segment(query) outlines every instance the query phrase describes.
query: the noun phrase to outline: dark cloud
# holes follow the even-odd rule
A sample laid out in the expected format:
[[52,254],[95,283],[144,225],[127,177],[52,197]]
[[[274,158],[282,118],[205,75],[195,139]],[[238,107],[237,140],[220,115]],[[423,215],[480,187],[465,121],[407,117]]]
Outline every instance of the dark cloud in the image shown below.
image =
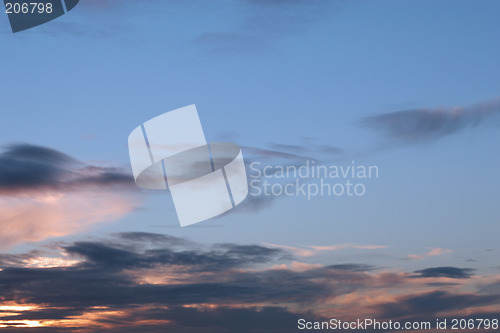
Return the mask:
[[[114,324],[119,327],[98,330],[101,332],[118,332],[122,333],[131,332],[171,332],[181,333],[185,332],[218,333],[248,332],[271,333],[286,333],[295,331],[297,320],[302,317],[317,319],[314,315],[306,312],[301,314],[293,313],[282,307],[271,306],[262,308],[253,307],[241,308],[220,307],[215,309],[205,309],[175,306],[162,309],[150,309],[146,311],[137,310],[130,313],[133,317],[122,317],[119,322],[109,319],[107,324]],[[22,316],[25,320],[45,318],[50,319],[57,317],[63,317],[79,315],[83,312],[71,310],[47,310],[43,311],[29,311]],[[153,324],[144,324],[137,328],[137,321],[156,321],[160,320],[169,321],[169,325]],[[49,332],[68,331],[55,328],[46,330],[42,328],[37,328],[36,332]],[[72,332],[80,332],[79,327],[73,327]],[[4,320],[16,320],[15,316]],[[19,333],[19,328],[15,329]]]
[[80,232],[94,225],[113,221],[133,210],[141,203],[140,196],[132,176],[120,168],[85,164],[55,149],[26,144],[9,145],[0,152],[0,220],[2,224],[2,232],[0,232],[0,248],[5,249],[24,242],[37,242],[57,235],[63,236]]
[[150,233],[146,232],[123,232],[116,235],[117,237],[126,241],[129,246],[136,243],[140,244],[149,243],[156,245],[172,247],[177,246],[183,246],[194,245],[193,243],[185,239],[163,234]]
[[[121,234],[121,240],[127,240],[127,246],[123,246],[118,243],[108,242],[78,242],[63,248],[68,254],[85,258],[85,267],[104,269],[102,270],[119,271],[126,269],[152,268],[158,265],[171,265],[189,267],[189,271],[217,271],[269,262],[275,259],[282,259],[286,257],[286,253],[281,250],[254,245],[218,244],[207,250],[196,250],[192,249],[182,250],[176,250],[172,248],[172,240],[165,236],[169,242],[163,243],[163,247],[156,247],[149,249],[143,249],[135,247],[129,247],[130,242],[136,244],[154,239],[156,246],[161,245],[157,241],[161,236],[154,237],[153,234],[135,233]],[[180,245],[181,241],[174,238],[175,244]],[[186,242],[184,246],[190,244]],[[138,238],[133,239],[134,235]]]
[[10,146],[5,152],[0,154],[0,191],[38,188],[48,186],[54,186],[58,183],[60,178],[64,177],[68,171],[67,167],[75,162],[69,156],[48,148],[25,145]]
[[[173,310],[169,315],[174,319],[179,326],[195,328],[203,330],[209,328],[221,328],[235,332],[241,330],[244,322],[244,329],[252,331],[258,330],[284,332],[292,330],[296,327],[296,323],[299,317],[282,308],[274,307],[267,307],[262,309],[254,308],[237,309],[231,308],[220,308],[214,311],[201,311],[197,309],[178,308]],[[197,321],[192,319],[197,317]]]
[[458,294],[453,294],[442,291],[435,291],[428,293],[401,297],[395,302],[379,305],[378,308],[381,318],[399,318],[406,317],[423,316],[427,315],[427,319],[440,312],[449,312],[455,310],[462,310],[471,307],[498,304],[500,299],[500,295],[494,295]]
[[[3,255],[0,261],[0,305],[6,302],[15,302],[19,304],[40,304],[41,307],[22,311],[0,310],[0,324],[16,326],[12,321],[30,320],[41,321],[70,321],[81,316],[92,319],[92,331],[107,332],[157,332],[167,330],[171,332],[290,332],[296,329],[297,319],[325,320],[313,310],[331,303],[336,296],[360,294],[397,285],[399,292],[407,283],[411,287],[416,280],[401,274],[374,274],[375,267],[362,264],[337,264],[326,266],[314,266],[298,271],[275,265],[285,263],[293,257],[284,250],[267,248],[256,245],[222,244],[204,245],[167,235],[136,232],[127,232],[106,239],[57,245],[65,254],[64,258],[79,259],[79,263],[72,266],[45,268],[26,267],[22,262],[43,254],[35,251],[27,254]],[[470,307],[494,304],[499,300],[498,295],[462,294],[438,291],[415,294],[399,297],[397,302],[383,303],[371,310],[382,318],[388,318],[428,316],[441,311],[461,310]],[[71,328],[61,329],[53,327],[35,329],[40,332],[87,332],[89,323],[73,321]],[[157,277],[161,281],[151,282],[150,277]]]
[[332,265],[326,266],[326,269],[341,270],[345,270],[355,272],[365,272],[372,271],[376,268],[374,266],[362,264],[338,264],[336,265]]
[[447,287],[454,286],[458,286],[462,285],[460,283],[456,283],[440,282],[431,282],[426,284],[427,286],[436,287]]
[[[172,307],[188,304],[216,303],[227,304],[282,302],[313,302],[332,293],[325,285],[311,281],[312,277],[307,274],[284,270],[269,270],[249,272],[234,269],[285,260],[290,257],[285,251],[253,245],[219,244],[198,251],[187,249],[174,250],[168,246],[152,248],[147,239],[159,240],[163,235],[144,234],[140,232],[130,245],[134,234],[129,233],[117,238],[101,242],[78,242],[62,247],[69,257],[82,259],[81,263],[73,267],[35,268],[20,267],[17,261],[4,258],[3,269],[0,273],[0,300],[5,301],[12,301],[21,299],[25,302],[43,303],[58,308],[65,308],[61,311],[37,313],[43,318],[58,319],[78,311],[82,312],[96,306],[104,306],[119,308],[152,305],[162,305]],[[186,281],[178,281],[172,284],[144,284],[136,282],[137,277],[129,272],[160,268],[165,269],[172,274],[189,274]],[[252,310],[256,316],[264,314],[268,310]],[[137,247],[137,242],[144,241],[143,247]],[[147,274],[146,270],[138,274]],[[127,250],[135,247],[135,251]],[[209,277],[203,277],[207,272]]]
[[489,283],[480,287],[480,292],[486,294],[500,294],[500,280],[497,279],[497,280],[491,283]]
[[[121,307],[127,304],[137,304],[141,305],[154,304],[174,305],[208,303],[228,303],[295,302],[312,303],[336,292],[325,285],[312,280],[316,278],[331,278],[335,276],[347,280],[358,273],[344,271],[345,267],[341,267],[339,272],[331,268],[302,272],[297,272],[286,270],[268,270],[249,272],[234,269],[291,259],[290,255],[279,249],[272,249],[255,245],[217,244],[201,250],[181,249],[175,250],[168,246],[150,248],[151,244],[147,239],[159,240],[162,235],[128,233],[115,239],[99,242],[78,242],[62,247],[69,257],[82,259],[81,263],[75,266],[46,269],[19,267],[19,261],[5,259],[3,269],[0,273],[0,299],[5,300],[23,299],[28,302],[48,303],[56,307],[88,308],[94,306],[106,306]],[[176,272],[191,273],[189,280],[179,284],[142,285],[135,282],[135,277],[125,273],[145,269],[156,269],[160,267]],[[203,277],[203,273],[210,273],[210,277]],[[143,246],[136,247],[143,240]],[[132,240],[135,234],[137,239]]]
[[398,111],[364,118],[361,122],[362,125],[383,134],[387,138],[397,140],[401,142],[417,142],[429,140],[433,140],[484,124],[491,119],[500,115],[500,100],[495,100],[490,102],[466,108],[446,109],[417,109]]
[[84,164],[65,154],[49,148],[26,144],[10,145],[4,152],[0,153],[0,194],[10,194],[20,192],[52,189],[65,190],[72,190],[90,186],[97,187],[130,186],[134,184],[133,178],[118,168],[94,166]]
[[439,277],[444,277],[458,279],[465,279],[470,278],[473,274],[475,270],[470,268],[445,267],[434,267],[415,271],[416,275],[414,277],[422,278]]

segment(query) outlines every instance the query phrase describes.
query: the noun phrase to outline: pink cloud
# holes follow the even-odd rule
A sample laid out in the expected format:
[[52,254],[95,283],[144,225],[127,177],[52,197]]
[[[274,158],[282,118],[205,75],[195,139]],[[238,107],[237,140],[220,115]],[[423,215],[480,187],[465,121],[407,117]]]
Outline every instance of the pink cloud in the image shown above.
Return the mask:
[[288,251],[293,254],[297,256],[304,257],[311,257],[317,255],[321,252],[330,251],[335,251],[349,249],[374,250],[387,248],[387,246],[379,245],[370,245],[348,244],[344,244],[324,246],[317,246],[297,247],[285,245],[280,245],[263,242],[264,245],[283,249]]
[[427,253],[421,254],[410,254],[404,259],[409,260],[422,260],[427,257],[438,256],[448,254],[453,252],[453,250],[442,248],[433,248],[431,249]]
[[374,250],[387,248],[387,246],[379,245],[369,245],[349,244],[338,244],[340,245],[320,246],[311,246],[309,247],[317,251],[334,251],[348,249],[353,249]]
[[308,249],[284,245],[280,245],[263,242],[264,245],[277,248],[284,249],[297,256],[306,257],[310,257],[315,255],[316,253],[315,251]]
[[4,250],[13,246],[26,242],[38,242],[53,237],[59,237],[73,234],[84,231],[94,225],[117,220],[135,208],[137,202],[134,196],[113,191],[104,191],[97,189],[84,189],[77,192],[69,192],[47,191],[35,194],[4,197],[0,197],[0,219],[2,223],[2,231],[0,235],[0,249]]

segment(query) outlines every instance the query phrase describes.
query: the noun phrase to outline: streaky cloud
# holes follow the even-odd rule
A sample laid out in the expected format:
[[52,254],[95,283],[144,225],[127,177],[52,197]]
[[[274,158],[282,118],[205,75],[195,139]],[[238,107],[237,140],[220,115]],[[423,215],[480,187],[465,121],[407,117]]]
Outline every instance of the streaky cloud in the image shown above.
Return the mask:
[[500,116],[500,99],[496,99],[491,101],[469,107],[414,109],[397,111],[368,117],[361,120],[361,125],[383,135],[387,139],[394,140],[401,143],[411,143],[436,140],[446,136],[458,133],[462,131],[484,125],[495,117]]
[[465,268],[451,267],[447,267],[435,267],[418,270],[413,273],[417,273],[413,277],[423,278],[438,277],[443,277],[457,279],[466,279],[471,278],[475,270],[470,268]]

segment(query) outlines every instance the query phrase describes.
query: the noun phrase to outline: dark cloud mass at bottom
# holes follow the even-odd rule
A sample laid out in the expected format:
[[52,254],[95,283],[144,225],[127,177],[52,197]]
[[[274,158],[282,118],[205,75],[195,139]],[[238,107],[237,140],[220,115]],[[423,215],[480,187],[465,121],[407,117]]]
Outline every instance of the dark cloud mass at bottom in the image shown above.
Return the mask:
[[[422,291],[414,274],[383,271],[368,264],[334,263],[323,266],[306,266],[298,270],[292,268],[297,259],[285,250],[255,245],[220,244],[204,245],[168,235],[130,232],[92,241],[82,241],[57,245],[66,254],[62,257],[76,262],[70,266],[59,265],[43,268],[24,264],[41,255],[37,252],[20,255],[0,255],[0,306],[12,304],[34,306],[26,310],[0,310],[0,326],[5,325],[5,331],[28,332],[291,332],[297,331],[297,319],[302,318],[313,321],[338,316],[336,306],[357,308],[357,316],[364,315],[391,319],[426,316],[430,317],[440,311],[456,311],[478,306],[499,306],[500,296],[495,294],[464,293],[452,285],[446,290],[439,290],[431,286]],[[363,306],[353,301],[346,303],[341,299],[348,297],[361,300],[373,293],[379,295],[392,287],[406,292],[395,300],[388,294],[377,305]],[[7,328],[28,320],[39,322],[40,328]]]

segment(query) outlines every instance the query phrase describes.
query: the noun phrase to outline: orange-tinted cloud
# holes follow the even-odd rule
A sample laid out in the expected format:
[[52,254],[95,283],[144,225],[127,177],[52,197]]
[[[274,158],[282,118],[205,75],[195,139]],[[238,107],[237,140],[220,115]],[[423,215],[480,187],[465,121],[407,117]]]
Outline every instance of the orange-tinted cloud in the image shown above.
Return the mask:
[[450,249],[440,248],[431,248],[427,253],[421,254],[410,254],[405,258],[403,259],[408,260],[422,260],[427,257],[439,256],[452,253],[454,251]]
[[25,327],[39,324],[47,330],[61,328],[82,332],[155,332],[165,330],[172,332],[219,332],[226,333],[245,330],[250,333],[290,332],[296,329],[297,319],[322,320],[333,318],[348,320],[375,318],[382,320],[434,320],[434,316],[471,316],[489,318],[500,310],[500,295],[494,291],[498,289],[498,276],[469,275],[466,270],[455,267],[436,267],[409,272],[387,267],[383,269],[363,264],[336,263],[331,265],[294,262],[287,250],[254,245],[223,244],[203,245],[166,235],[142,233],[127,233],[100,240],[60,244],[60,263],[55,255],[49,261],[39,253],[0,257],[0,302],[0,325]]
[[0,197],[0,219],[2,223],[2,232],[0,236],[0,249],[5,249],[24,242],[36,242],[49,238],[69,235],[84,231],[93,225],[116,220],[132,210],[136,205],[136,198],[111,191],[105,192],[88,190],[80,192],[49,192],[41,194],[33,194],[28,197]]
[[269,243],[263,242],[264,245],[277,248],[283,249],[288,251],[294,255],[301,257],[311,257],[319,254],[322,252],[335,251],[351,249],[366,250],[373,250],[384,249],[388,246],[379,245],[375,245],[345,244],[318,246],[313,245],[305,247],[299,247],[284,245],[273,244]]

